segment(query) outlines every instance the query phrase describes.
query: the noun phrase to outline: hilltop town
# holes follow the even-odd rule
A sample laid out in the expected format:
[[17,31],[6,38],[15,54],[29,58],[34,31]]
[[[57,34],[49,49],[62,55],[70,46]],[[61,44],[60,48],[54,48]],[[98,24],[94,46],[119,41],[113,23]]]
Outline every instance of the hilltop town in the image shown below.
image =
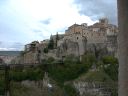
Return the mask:
[[[118,77],[118,61],[117,57],[118,57],[117,51],[118,45],[117,46],[118,29],[116,25],[110,24],[107,18],[102,18],[96,23],[90,26],[85,23],[81,24],[74,24],[70,26],[65,30],[65,34],[61,34],[51,35],[50,38],[42,41],[41,42],[35,41],[25,45],[24,50],[20,54],[20,55],[16,57],[12,60],[10,65],[8,65],[10,71],[9,74],[10,86],[14,86],[9,90],[11,90],[10,94],[15,94],[15,96],[26,96],[22,94],[26,94],[30,93],[34,96],[38,94],[38,96],[65,96],[65,93],[69,95],[66,96],[117,96],[117,92],[118,84],[117,85]],[[27,91],[22,90],[22,88],[27,88]],[[20,86],[19,88],[16,86]],[[35,90],[33,94],[33,90]],[[51,92],[48,90],[52,90]]]
[[87,52],[97,52],[99,51],[102,55],[106,55],[108,54],[116,57],[118,56],[117,51],[117,41],[118,29],[116,25],[110,24],[109,25],[109,21],[107,18],[103,18],[98,20],[100,21],[90,26],[87,25],[87,23],[84,23],[80,25],[78,24],[74,24],[71,26],[66,30],[65,29],[65,34],[61,34],[51,35],[50,39],[47,39],[40,42],[36,41],[31,42],[30,44],[26,44],[25,47],[25,48],[21,55],[19,56],[14,60],[13,59],[13,63],[36,63],[40,62],[44,59],[47,59],[48,57],[52,57],[55,59],[62,59],[67,56],[72,54],[79,57],[81,60],[81,56],[85,54]]

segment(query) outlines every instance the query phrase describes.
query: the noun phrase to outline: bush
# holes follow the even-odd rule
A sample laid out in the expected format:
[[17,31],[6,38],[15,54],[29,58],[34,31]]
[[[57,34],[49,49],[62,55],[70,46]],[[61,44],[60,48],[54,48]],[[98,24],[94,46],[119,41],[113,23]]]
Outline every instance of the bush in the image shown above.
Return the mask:
[[54,41],[52,36],[51,34],[50,40],[48,45],[48,49],[52,49],[50,50],[54,49]]
[[66,96],[78,96],[76,91],[75,88],[70,85],[65,85],[64,88],[64,90],[66,94]]
[[82,56],[82,60],[81,63],[86,65],[86,66],[88,69],[91,68],[92,65],[96,63],[96,59],[95,55],[91,53],[88,53]]
[[112,80],[116,81],[118,80],[118,67],[119,67],[118,63],[118,59],[112,56],[105,56],[105,58],[104,56],[102,60],[104,64],[104,66],[103,64],[105,72],[112,78],[110,79],[114,79]]
[[74,79],[79,77],[82,73],[87,72],[87,69],[85,65],[83,64],[68,64],[64,66],[58,65],[55,66],[57,67],[53,67],[48,71],[50,76],[59,83],[63,84],[65,81],[73,80]]
[[5,89],[4,91],[5,85],[5,84],[4,80],[0,80],[0,95],[4,95]]
[[31,68],[33,69],[27,69],[23,71],[19,72],[20,71],[11,71],[10,74],[10,79],[14,81],[18,81],[29,80],[39,80],[43,78],[43,73],[45,73],[38,68],[36,69]]
[[112,56],[104,56],[102,59],[103,63],[106,64],[118,64],[118,59]]
[[48,48],[44,48],[43,52],[46,53],[48,53]]
[[73,55],[70,55],[66,56],[64,60],[64,64],[79,64],[80,62],[79,57]]
[[49,57],[47,60],[47,63],[52,63],[56,60],[52,57]]

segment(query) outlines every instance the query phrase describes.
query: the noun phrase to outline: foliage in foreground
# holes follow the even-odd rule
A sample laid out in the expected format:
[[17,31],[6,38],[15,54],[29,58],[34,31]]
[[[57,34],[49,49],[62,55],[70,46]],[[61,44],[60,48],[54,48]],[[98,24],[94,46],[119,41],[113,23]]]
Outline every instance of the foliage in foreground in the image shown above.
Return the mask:
[[30,80],[35,80],[36,81],[42,79],[43,77],[44,72],[38,68],[30,68],[28,69],[24,69],[20,71],[16,70],[12,70],[10,73],[10,80],[17,81]]
[[[115,57],[109,56],[105,56],[102,58],[98,60],[97,61],[95,55],[88,53],[89,54],[85,54],[82,58],[82,61],[80,62],[78,57],[76,57],[72,55],[65,57],[64,62],[63,64],[56,64],[52,63],[55,62],[54,58],[51,57],[43,61],[51,65],[46,66],[42,65],[41,65],[36,68],[29,68],[17,70],[14,70],[10,72],[10,80],[17,81],[29,80],[33,80],[37,81],[41,79],[43,79],[44,72],[47,71],[50,77],[56,81],[59,85],[61,85],[69,96],[77,96],[74,94],[76,94],[75,90],[70,86],[66,85],[64,85],[64,81],[65,82],[76,79],[77,78],[84,73],[86,73],[91,67],[91,66],[95,64],[97,68],[101,67],[102,65],[102,70],[104,70],[104,71],[112,80],[117,81],[118,79],[118,61]],[[3,81],[0,80],[0,92],[1,92],[5,91],[2,88],[4,87],[3,83],[4,85]],[[97,79],[101,78],[97,76],[98,72],[97,74],[94,74],[94,76],[89,78],[90,79]],[[102,81],[106,81],[108,78],[109,77],[104,77],[102,80]],[[116,94],[116,92],[112,93],[115,94]]]
[[65,96],[78,96],[78,93],[77,93],[75,88],[70,85],[64,85],[64,90],[66,91],[63,93],[67,95]]
[[4,80],[1,80],[0,78],[0,95],[4,95],[4,90],[5,84]]
[[[78,58],[79,57],[74,57],[73,55],[66,57],[64,61],[64,64],[60,65],[58,65],[55,67],[48,68],[48,72],[50,76],[51,77],[59,83],[63,84],[64,82],[72,80],[77,78],[82,74],[88,71],[88,70],[91,66],[92,59],[91,61],[90,59],[92,58],[87,58],[89,59],[87,63],[86,64],[83,60],[83,64],[82,62],[81,64]],[[86,59],[86,57],[83,58]]]
[[117,58],[116,58],[112,56],[105,56],[105,58],[104,56],[102,60],[104,65],[103,68],[104,66],[104,71],[109,75],[112,80],[117,81],[118,81],[118,68],[119,66]]

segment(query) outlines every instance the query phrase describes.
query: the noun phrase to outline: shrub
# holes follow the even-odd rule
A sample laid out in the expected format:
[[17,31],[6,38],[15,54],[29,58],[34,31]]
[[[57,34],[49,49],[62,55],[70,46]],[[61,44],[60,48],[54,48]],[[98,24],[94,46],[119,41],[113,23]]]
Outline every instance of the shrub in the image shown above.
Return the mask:
[[86,65],[86,66],[88,69],[92,67],[91,66],[95,63],[96,63],[96,59],[95,55],[91,53],[88,53],[82,56],[82,60],[81,63]]
[[46,53],[48,53],[48,48],[46,48],[48,47],[44,48],[43,52]]
[[64,60],[64,64],[79,64],[80,62],[79,57],[73,55],[70,55],[66,56]]
[[76,91],[75,88],[70,85],[65,85],[64,88],[64,90],[66,94],[66,96],[78,96]]
[[116,81],[118,80],[118,67],[119,67],[118,63],[118,59],[112,56],[105,56],[105,58],[104,56],[102,60],[104,64],[104,66],[103,64],[105,72],[112,78],[110,79],[114,79],[112,80]]

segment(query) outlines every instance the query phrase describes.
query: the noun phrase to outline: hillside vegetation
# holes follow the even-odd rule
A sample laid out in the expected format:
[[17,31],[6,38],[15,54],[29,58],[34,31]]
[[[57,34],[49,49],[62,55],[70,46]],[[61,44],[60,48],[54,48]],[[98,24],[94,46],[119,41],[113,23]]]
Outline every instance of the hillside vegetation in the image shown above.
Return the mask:
[[[78,93],[76,91],[72,85],[65,85],[65,83],[69,81],[73,81],[77,79],[80,80],[78,79],[82,80],[83,79],[87,81],[93,81],[112,82],[117,82],[118,80],[118,61],[115,57],[111,56],[105,56],[99,59],[96,59],[96,57],[94,54],[90,53],[86,53],[82,58],[82,61],[79,61],[79,58],[72,55],[65,57],[63,63],[58,64],[54,63],[59,61],[54,60],[54,58],[50,57],[46,60],[39,66],[30,68],[25,68],[15,69],[10,71],[10,80],[14,82],[10,83],[12,84],[12,94],[15,94],[11,96],[27,96],[30,94],[28,93],[31,92],[35,89],[28,88],[24,86],[17,82],[19,82],[26,81],[24,80],[37,81],[42,80],[44,76],[44,73],[47,72],[50,78],[55,81],[56,86],[61,89],[64,93],[64,94],[68,94],[65,96],[77,96]],[[4,85],[3,81],[0,80],[0,94],[4,91],[3,89]],[[44,62],[47,63],[49,63],[49,65],[45,66],[43,64]],[[18,95],[18,93],[21,93],[21,94]],[[34,91],[37,92],[38,94],[38,91]],[[90,70],[94,70],[94,71],[92,71]],[[97,71],[95,71],[95,70],[99,70]],[[28,94],[28,95],[24,95],[27,94]],[[16,95],[15,93],[16,91]],[[39,94],[38,96],[40,96]],[[60,96],[59,94],[58,96]],[[114,94],[113,96],[115,96]],[[23,92],[23,95],[22,93]]]

